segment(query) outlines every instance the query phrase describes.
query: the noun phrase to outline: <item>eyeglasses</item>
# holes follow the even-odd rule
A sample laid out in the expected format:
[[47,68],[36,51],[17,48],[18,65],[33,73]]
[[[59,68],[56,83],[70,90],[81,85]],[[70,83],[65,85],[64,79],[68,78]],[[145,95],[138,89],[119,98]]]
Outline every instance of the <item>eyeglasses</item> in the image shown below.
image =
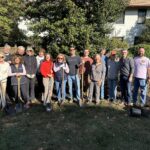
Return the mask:
[[32,50],[28,50],[28,52],[34,52]]
[[58,60],[62,60],[64,58],[58,58]]

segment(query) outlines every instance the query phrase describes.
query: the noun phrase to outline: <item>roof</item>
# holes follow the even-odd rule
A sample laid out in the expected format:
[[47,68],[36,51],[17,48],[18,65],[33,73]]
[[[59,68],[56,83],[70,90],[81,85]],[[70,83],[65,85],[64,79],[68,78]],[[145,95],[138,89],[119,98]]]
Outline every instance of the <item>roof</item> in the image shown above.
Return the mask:
[[150,0],[130,0],[129,7],[150,7]]

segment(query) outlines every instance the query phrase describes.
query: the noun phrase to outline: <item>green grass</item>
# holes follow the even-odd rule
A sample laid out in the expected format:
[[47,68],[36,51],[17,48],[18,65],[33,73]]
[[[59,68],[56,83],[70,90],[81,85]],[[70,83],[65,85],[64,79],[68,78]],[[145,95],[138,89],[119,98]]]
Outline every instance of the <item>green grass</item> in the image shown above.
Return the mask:
[[53,112],[47,114],[42,106],[34,106],[29,110],[18,114],[14,116],[1,116],[0,123],[0,150],[150,150],[150,118],[133,118],[129,117],[126,111],[119,106],[104,103],[99,106],[93,106],[84,108],[80,108],[73,104],[66,104],[61,108],[55,107]]

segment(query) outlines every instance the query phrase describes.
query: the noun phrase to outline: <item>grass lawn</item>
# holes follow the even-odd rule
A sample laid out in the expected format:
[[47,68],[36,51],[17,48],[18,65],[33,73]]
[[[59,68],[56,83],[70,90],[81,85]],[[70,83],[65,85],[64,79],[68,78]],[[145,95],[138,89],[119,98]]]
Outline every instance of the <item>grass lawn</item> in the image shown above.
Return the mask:
[[1,113],[0,126],[0,150],[150,150],[150,118],[133,118],[129,117],[126,111],[121,108],[123,107],[112,104],[111,105],[105,102],[104,102],[99,106],[89,106],[85,108],[80,108],[73,104],[66,104],[60,108],[59,107],[55,107],[53,112],[47,113],[43,107],[44,106],[35,106],[27,111],[17,114],[13,116],[3,116]]

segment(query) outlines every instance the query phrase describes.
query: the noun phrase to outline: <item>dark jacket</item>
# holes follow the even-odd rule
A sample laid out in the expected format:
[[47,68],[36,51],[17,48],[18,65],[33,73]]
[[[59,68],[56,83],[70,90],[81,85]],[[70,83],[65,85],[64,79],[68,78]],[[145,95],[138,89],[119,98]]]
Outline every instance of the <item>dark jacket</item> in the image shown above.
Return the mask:
[[27,75],[28,74],[36,74],[37,68],[37,64],[36,57],[34,56],[25,55],[24,58],[24,63]]

